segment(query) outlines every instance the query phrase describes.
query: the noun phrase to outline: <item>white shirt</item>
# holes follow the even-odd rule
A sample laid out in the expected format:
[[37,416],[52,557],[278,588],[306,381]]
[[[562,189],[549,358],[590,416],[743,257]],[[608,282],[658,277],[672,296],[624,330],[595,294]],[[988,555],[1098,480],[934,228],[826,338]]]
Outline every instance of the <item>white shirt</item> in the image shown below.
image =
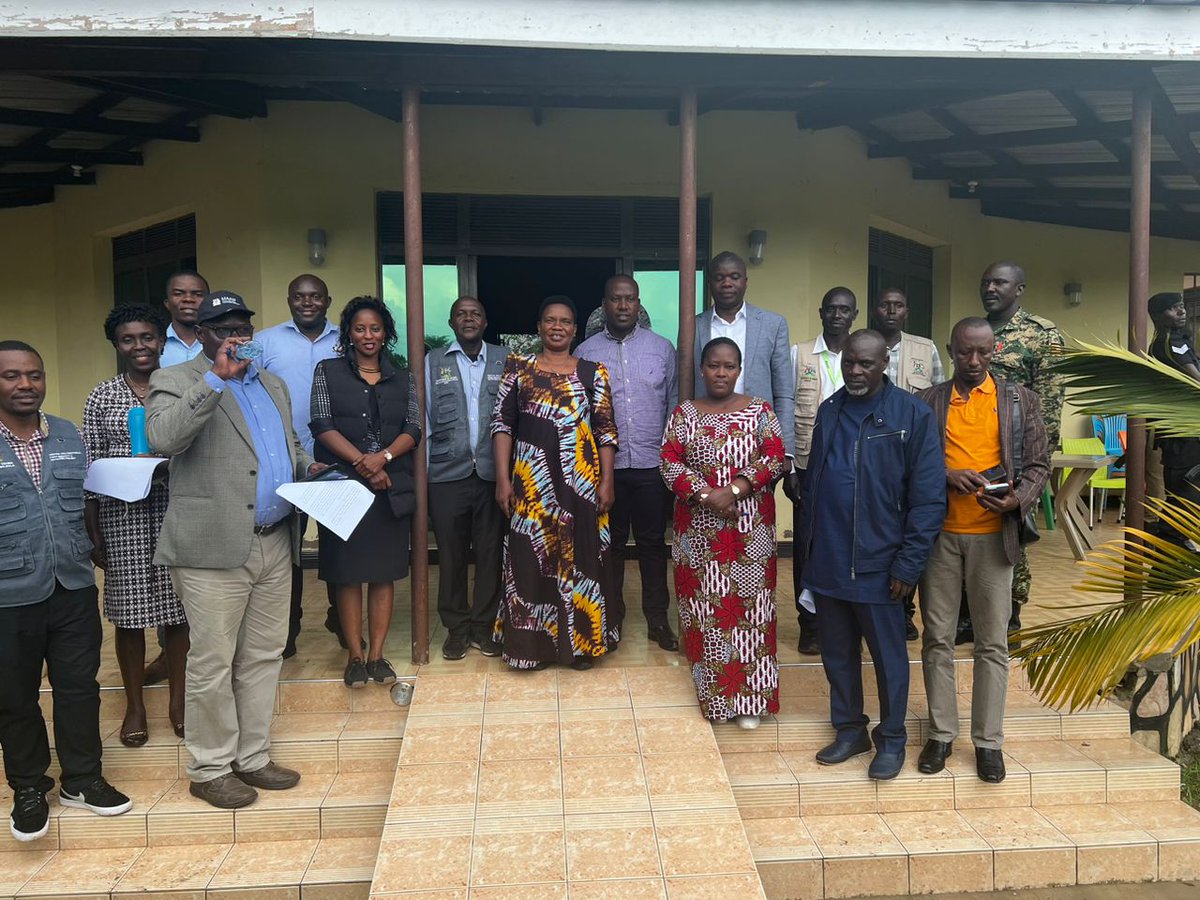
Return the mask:
[[815,354],[820,355],[819,376],[822,402],[830,397],[845,384],[841,366],[842,353],[833,351],[825,345],[823,333],[816,338],[814,349]]
[[744,379],[745,367],[747,318],[745,302],[736,313],[732,323],[726,321],[713,309],[711,323],[711,339],[723,337],[733,340],[741,352],[743,365],[734,388],[735,392],[740,393],[744,392]]

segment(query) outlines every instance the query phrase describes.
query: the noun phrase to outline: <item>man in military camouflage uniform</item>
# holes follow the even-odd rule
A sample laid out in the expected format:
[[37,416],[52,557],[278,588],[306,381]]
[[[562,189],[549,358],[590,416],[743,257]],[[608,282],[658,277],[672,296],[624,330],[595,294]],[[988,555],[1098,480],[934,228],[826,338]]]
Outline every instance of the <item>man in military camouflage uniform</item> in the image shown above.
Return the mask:
[[[1065,344],[1062,334],[1054,322],[1021,309],[1019,300],[1025,288],[1025,273],[1021,266],[1010,262],[997,262],[988,267],[980,281],[980,296],[986,315],[995,332],[995,348],[989,371],[992,376],[1026,387],[1039,396],[1044,417],[1049,453],[1058,449],[1065,387],[1062,376],[1051,370],[1056,354]],[[1023,547],[1014,569],[1012,592],[1013,603],[1009,631],[1020,628],[1020,607],[1028,601],[1031,582],[1031,575],[1026,554]]]

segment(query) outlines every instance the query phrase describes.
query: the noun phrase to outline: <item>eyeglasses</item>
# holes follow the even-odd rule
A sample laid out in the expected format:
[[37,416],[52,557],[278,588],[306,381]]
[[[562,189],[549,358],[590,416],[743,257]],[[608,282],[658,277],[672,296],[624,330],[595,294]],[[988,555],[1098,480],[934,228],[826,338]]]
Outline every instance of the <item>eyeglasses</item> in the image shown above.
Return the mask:
[[217,338],[221,340],[225,340],[234,337],[253,337],[254,329],[253,325],[248,324],[239,326],[223,327],[205,324],[201,326],[205,328]]

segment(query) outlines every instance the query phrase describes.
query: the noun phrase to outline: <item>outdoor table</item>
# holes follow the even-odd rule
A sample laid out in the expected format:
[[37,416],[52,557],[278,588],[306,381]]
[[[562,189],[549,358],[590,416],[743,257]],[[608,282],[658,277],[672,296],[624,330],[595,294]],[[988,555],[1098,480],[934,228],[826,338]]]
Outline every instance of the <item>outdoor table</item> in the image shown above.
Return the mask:
[[[1087,503],[1081,496],[1095,472],[1112,464],[1118,457],[1114,455],[1079,455],[1056,453],[1051,458],[1052,478],[1060,484],[1053,502],[1056,516],[1066,534],[1069,545],[1076,559],[1082,560],[1096,543],[1089,521]],[[1062,471],[1068,467],[1071,471],[1064,480]]]

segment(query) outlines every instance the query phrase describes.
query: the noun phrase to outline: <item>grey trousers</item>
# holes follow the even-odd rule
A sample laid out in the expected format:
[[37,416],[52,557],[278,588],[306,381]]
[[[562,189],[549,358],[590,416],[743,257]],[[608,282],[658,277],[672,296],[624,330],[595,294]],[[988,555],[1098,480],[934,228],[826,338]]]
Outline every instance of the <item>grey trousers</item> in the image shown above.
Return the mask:
[[191,647],[188,655],[185,700],[186,729],[185,746],[193,758],[186,771],[193,782],[207,782],[235,770],[254,771],[269,763],[270,731],[280,668],[289,625],[291,576],[291,531],[285,526],[268,535],[251,537],[250,557],[242,567],[228,569],[171,568],[172,581],[186,611],[191,629]]
[[1011,589],[1013,566],[1006,560],[1001,533],[979,535],[942,533],[934,545],[920,587],[920,603],[923,621],[922,666],[930,714],[930,739],[951,743],[957,736],[959,728],[954,657],[955,635],[964,581],[974,632],[974,673],[971,709],[971,737],[976,748],[999,749],[1003,741],[1003,726],[1009,671],[1007,627],[1011,612]]

